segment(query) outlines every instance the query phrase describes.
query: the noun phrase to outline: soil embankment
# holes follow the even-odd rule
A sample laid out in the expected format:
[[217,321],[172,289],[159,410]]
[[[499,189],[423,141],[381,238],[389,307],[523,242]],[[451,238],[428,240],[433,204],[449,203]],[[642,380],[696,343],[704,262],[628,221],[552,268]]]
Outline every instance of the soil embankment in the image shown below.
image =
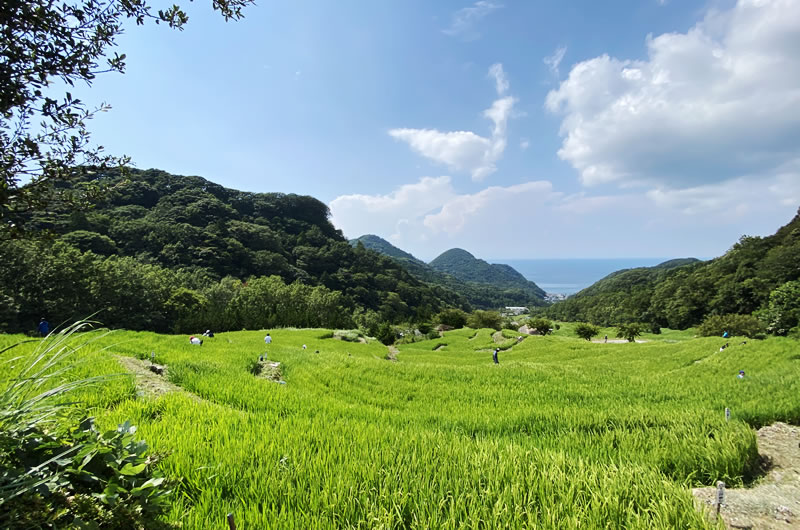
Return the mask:
[[[780,423],[776,423],[758,430],[758,440],[759,452],[769,467],[768,473],[751,487],[728,489],[725,493],[725,500],[720,510],[720,516],[728,527],[740,529],[777,529],[800,528],[800,427]],[[716,511],[716,488],[709,487],[692,489],[698,506],[709,511],[711,518]]]

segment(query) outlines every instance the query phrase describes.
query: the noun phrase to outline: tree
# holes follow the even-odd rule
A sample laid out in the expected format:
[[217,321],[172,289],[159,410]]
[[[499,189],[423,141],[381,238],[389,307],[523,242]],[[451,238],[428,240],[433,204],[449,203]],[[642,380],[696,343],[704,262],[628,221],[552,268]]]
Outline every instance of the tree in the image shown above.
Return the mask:
[[528,327],[536,329],[541,335],[546,335],[552,332],[553,326],[553,322],[547,318],[541,317],[531,318],[527,323]]
[[599,333],[599,328],[591,324],[585,323],[578,323],[575,328],[575,332],[577,336],[588,341]]
[[752,315],[730,314],[723,315],[709,315],[698,328],[698,334],[701,336],[710,336],[721,337],[726,331],[729,336],[744,336],[754,338],[764,333],[764,327],[759,319]]
[[471,328],[475,329],[488,328],[498,330],[502,329],[502,317],[497,311],[491,311],[475,310],[467,319],[467,325]]
[[376,337],[380,342],[387,346],[393,344],[397,338],[396,332],[389,322],[384,321],[379,327],[377,332]]
[[636,337],[640,336],[644,327],[641,323],[628,323],[619,325],[617,329],[617,338],[623,338],[631,342],[635,342]]
[[459,309],[451,308],[442,311],[436,316],[436,320],[438,323],[458,329],[464,327],[467,321],[467,314]]
[[772,291],[769,296],[769,306],[760,312],[761,319],[766,323],[767,331],[777,335],[785,335],[794,327],[800,324],[800,280],[787,282]]
[[[3,180],[0,184],[0,239],[18,237],[25,233],[25,224],[31,213],[64,206],[76,208],[99,193],[96,185],[68,186],[78,177],[96,169],[125,164],[128,158],[105,155],[102,146],[91,146],[87,121],[97,114],[110,108],[106,103],[97,108],[88,108],[68,91],[62,96],[53,93],[52,86],[56,81],[71,86],[81,82],[90,85],[99,73],[125,71],[125,54],[109,55],[123,29],[123,21],[133,18],[138,26],[150,21],[181,30],[189,18],[177,4],[154,15],[145,0],[76,0],[62,3],[45,0],[5,1],[0,7],[0,49],[2,53],[0,64],[0,170]],[[242,18],[242,9],[254,0],[212,0],[212,6],[227,20]]]

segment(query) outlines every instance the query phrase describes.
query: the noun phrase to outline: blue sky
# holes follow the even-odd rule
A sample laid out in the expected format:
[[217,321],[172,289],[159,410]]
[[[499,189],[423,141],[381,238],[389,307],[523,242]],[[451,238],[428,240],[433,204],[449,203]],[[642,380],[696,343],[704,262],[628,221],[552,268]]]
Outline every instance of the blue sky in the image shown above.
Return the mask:
[[203,2],[188,3],[189,23],[182,33],[157,26],[129,27],[118,46],[128,57],[126,75],[101,75],[90,89],[77,90],[86,102],[108,101],[114,108],[92,121],[93,138],[110,152],[131,155],[137,166],[203,177],[226,186],[247,191],[310,194],[330,205],[334,222],[349,238],[372,232],[426,260],[455,245],[486,259],[507,258],[712,256],[721,254],[743,234],[767,235],[790,220],[800,205],[800,11],[800,0],[683,1],[667,0],[551,2],[363,1],[262,2],[245,10],[245,20],[227,24]]

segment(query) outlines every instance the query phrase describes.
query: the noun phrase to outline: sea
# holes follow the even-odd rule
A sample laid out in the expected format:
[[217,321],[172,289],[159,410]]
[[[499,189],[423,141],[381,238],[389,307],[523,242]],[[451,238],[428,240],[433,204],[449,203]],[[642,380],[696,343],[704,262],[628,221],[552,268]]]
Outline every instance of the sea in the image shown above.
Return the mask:
[[568,296],[577,292],[591,285],[611,273],[623,269],[653,266],[673,258],[620,258],[588,259],[521,259],[491,260],[492,263],[506,263],[515,269],[527,279],[532,281],[549,294]]

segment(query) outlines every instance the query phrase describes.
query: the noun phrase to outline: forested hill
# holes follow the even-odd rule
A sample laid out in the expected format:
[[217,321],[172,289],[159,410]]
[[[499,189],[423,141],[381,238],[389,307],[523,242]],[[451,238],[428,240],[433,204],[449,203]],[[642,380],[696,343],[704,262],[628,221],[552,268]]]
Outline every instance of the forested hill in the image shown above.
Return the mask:
[[644,322],[657,326],[681,329],[700,324],[710,315],[740,314],[745,315],[756,314],[770,332],[780,332],[797,325],[800,314],[800,297],[800,209],[792,221],[769,237],[744,236],[721,257],[705,262],[694,261],[685,265],[684,260],[673,260],[655,267],[618,271],[562,302],[558,302],[547,309],[548,316],[571,321],[585,321],[603,325],[611,325],[626,322]]
[[380,253],[387,256],[401,260],[405,260],[425,265],[423,261],[415,257],[411,254],[402,250],[380,237],[372,234],[367,234],[359,237],[359,238],[350,240],[350,244],[355,247],[360,242],[366,248]]
[[502,264],[490,264],[484,260],[478,259],[468,252],[462,249],[455,248],[446,251],[429,263],[432,268],[444,272],[464,281],[484,283],[493,285],[527,290],[540,299],[544,298],[545,292],[533,282],[528,280],[517,271],[508,265]]
[[[235,329],[281,325],[312,325],[339,326],[424,319],[448,306],[470,309],[464,298],[444,288],[423,284],[393,260],[366,249],[351,247],[341,233],[330,223],[328,206],[313,197],[278,193],[248,193],[226,188],[199,177],[179,176],[156,170],[132,170],[125,178],[115,171],[99,173],[80,185],[100,184],[108,188],[103,201],[89,211],[40,214],[29,222],[31,227],[51,230],[57,238],[51,242],[13,241],[0,244],[0,257],[5,265],[0,273],[0,324],[7,329],[28,329],[44,314],[53,322],[83,317],[103,309],[98,319],[111,326],[165,331],[190,328],[176,323],[192,316],[202,328]],[[272,293],[248,293],[249,280],[272,276],[284,287],[294,282],[315,290],[315,301],[326,300],[326,310],[313,307],[310,290],[280,291],[273,282]],[[236,309],[231,302],[238,296],[250,296],[254,312],[261,303],[263,319],[246,317],[235,312],[248,305],[241,299]],[[280,296],[294,296],[294,300],[279,300]]]
[[[466,274],[456,275],[440,270],[428,264],[375,235],[365,235],[350,241],[353,246],[360,244],[390,257],[399,263],[414,276],[424,282],[446,288],[463,296],[472,305],[480,309],[493,309],[509,306],[545,306],[543,291],[534,283],[527,280],[511,267],[506,265],[490,265],[484,261],[476,259],[466,252],[462,251],[472,258],[473,264],[466,261],[457,268]],[[464,279],[468,275],[471,279]]]

